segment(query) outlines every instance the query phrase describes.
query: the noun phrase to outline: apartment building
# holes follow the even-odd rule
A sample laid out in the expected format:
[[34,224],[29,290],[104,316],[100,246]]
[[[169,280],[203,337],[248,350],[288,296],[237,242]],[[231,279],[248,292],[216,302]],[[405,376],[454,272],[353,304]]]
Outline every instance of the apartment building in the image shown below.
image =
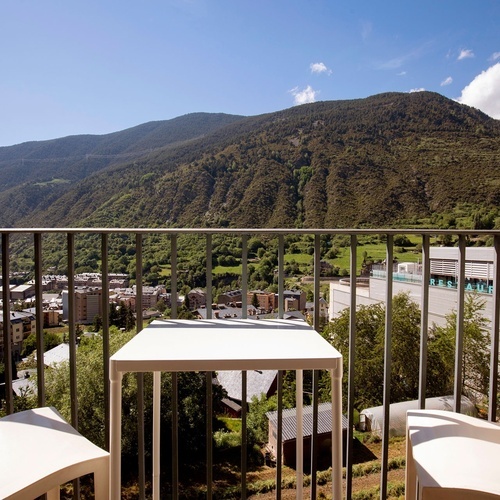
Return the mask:
[[[36,322],[35,315],[28,312],[11,311],[10,316],[10,333],[12,350],[12,354],[15,360],[20,360],[23,346],[23,340],[29,336],[32,332],[36,332]],[[0,309],[0,325],[1,329],[0,342],[0,359],[3,360],[4,354],[4,339],[3,334],[4,330],[3,317],[3,311]]]
[[[102,289],[97,287],[82,287],[75,290],[75,322],[82,324],[92,324],[96,316],[102,316]],[[69,319],[69,295],[67,290],[62,291],[63,313],[63,320],[66,321]]]

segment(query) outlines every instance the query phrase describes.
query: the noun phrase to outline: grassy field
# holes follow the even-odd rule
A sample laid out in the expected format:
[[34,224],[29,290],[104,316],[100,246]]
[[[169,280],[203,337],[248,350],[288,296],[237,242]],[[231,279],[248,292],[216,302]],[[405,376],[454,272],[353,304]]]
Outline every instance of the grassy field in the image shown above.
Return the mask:
[[[360,238],[356,253],[357,257],[357,274],[360,273],[363,261],[382,262],[386,257],[386,244],[382,242],[365,239]],[[404,247],[395,246],[393,253],[395,259],[400,262],[419,262],[421,259],[421,253],[419,245],[421,239],[416,235],[409,235],[409,239],[412,245]],[[310,270],[313,263],[313,257],[304,244],[299,247],[300,253],[286,253],[284,257],[285,264],[289,264],[296,263],[299,267],[300,271],[305,274]],[[323,259],[342,270],[350,271],[350,248],[345,246],[339,246],[337,257]],[[222,266],[218,265],[213,268],[214,275],[231,274],[241,275],[242,269],[242,265],[234,266]]]

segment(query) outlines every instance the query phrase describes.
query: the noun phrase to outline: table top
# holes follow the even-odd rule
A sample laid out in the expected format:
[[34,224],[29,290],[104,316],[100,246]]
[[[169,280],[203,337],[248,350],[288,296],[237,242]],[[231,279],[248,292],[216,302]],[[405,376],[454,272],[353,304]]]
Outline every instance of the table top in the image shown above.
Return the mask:
[[342,360],[341,354],[304,321],[291,320],[237,319],[212,319],[208,320],[156,320],[139,333],[110,358],[110,367],[112,372],[181,371],[259,370],[274,369],[288,370],[307,369],[327,369],[338,370],[337,376],[341,376]]

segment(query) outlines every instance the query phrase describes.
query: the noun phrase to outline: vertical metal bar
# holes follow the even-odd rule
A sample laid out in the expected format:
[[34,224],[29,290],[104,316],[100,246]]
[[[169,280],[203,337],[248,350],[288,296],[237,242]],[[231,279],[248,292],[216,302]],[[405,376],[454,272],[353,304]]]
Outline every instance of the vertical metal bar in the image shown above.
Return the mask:
[[277,438],[276,461],[276,500],[281,500],[282,467],[283,453],[283,442],[282,438],[283,434],[283,396],[283,370],[278,370],[277,395]]
[[136,289],[136,332],[139,333],[143,328],[143,239],[141,233],[137,233],[136,236],[135,248],[136,254],[136,270],[135,268],[136,279],[135,283]]
[[457,316],[456,333],[455,356],[455,369],[454,392],[454,411],[459,413],[461,408],[461,398],[463,382],[462,380],[463,372],[462,368],[463,356],[464,330],[464,316],[465,294],[465,266],[466,254],[465,235],[459,235],[459,242],[458,246],[459,252],[458,272],[457,297]]
[[[140,500],[145,500],[145,438],[144,395],[144,373],[136,373],[137,384],[138,428],[138,473],[139,495]],[[143,328],[143,275],[142,271],[143,267],[143,238],[141,233],[136,233],[135,238],[136,262],[136,279],[135,283],[136,287],[136,333],[139,333]]]
[[109,283],[108,234],[104,232],[101,236],[101,279],[102,287],[101,292],[102,328],[103,350],[104,378],[104,394],[105,434],[105,442],[109,444],[110,429],[109,425],[110,419],[110,386],[109,359],[110,355],[109,344]]
[[500,235],[494,235],[494,268],[493,301],[492,333],[491,338],[490,371],[489,394],[489,400],[488,419],[494,423],[496,420],[496,414],[498,386],[498,360],[499,340],[500,318]]
[[313,400],[312,403],[313,408],[311,442],[311,494],[310,496],[311,500],[315,500],[317,495],[317,481],[318,455],[319,451],[318,444],[318,422],[319,386],[318,381],[320,373],[319,370],[313,370],[312,375],[313,376],[312,383]]
[[207,233],[206,238],[206,318],[211,320],[212,316],[212,304],[213,300],[212,293],[212,235]]
[[[171,452],[172,464],[172,500],[178,500],[179,496],[179,466],[178,462],[179,452],[178,427],[178,413],[179,409],[178,396],[178,376],[177,372],[172,372],[171,377],[172,385],[171,389],[172,411],[172,427],[171,431],[172,439],[172,448]],[[171,238],[171,318],[177,318],[177,235],[173,234]]]
[[78,410],[77,389],[76,366],[76,350],[77,340],[76,336],[75,299],[75,280],[74,276],[75,262],[75,235],[72,233],[67,233],[68,270],[68,311],[69,333],[70,376],[71,421],[74,428],[78,430]]
[[246,319],[248,315],[248,301],[247,297],[248,291],[248,237],[245,233],[242,236],[242,281],[241,285],[242,289],[242,318]]
[[246,499],[247,471],[247,372],[242,370],[242,404],[241,421],[242,425],[241,432],[241,499],[244,500]]
[[314,242],[314,303],[313,322],[313,326],[316,331],[320,331],[320,288],[321,251],[320,240],[320,235],[315,233]]
[[171,318],[177,318],[177,235],[173,234],[171,237]]
[[283,319],[284,315],[284,238],[282,234],[279,234],[278,237],[278,318]]
[[304,456],[303,443],[303,370],[296,370],[296,495],[297,499],[303,499],[303,484],[304,480],[303,475],[303,460]]
[[[70,376],[71,422],[74,428],[78,430],[78,408],[77,385],[76,350],[77,340],[75,305],[75,281],[74,277],[75,267],[75,235],[67,232],[68,271],[68,309],[69,331],[69,354]],[[80,482],[78,478],[73,481],[73,499],[80,499]]]
[[172,393],[171,397],[172,401],[172,448],[171,452],[172,460],[172,500],[178,500],[179,496],[179,466],[178,462],[179,452],[178,425],[179,421],[178,412],[179,405],[178,400],[178,376],[177,372],[172,372],[171,376],[172,378]]
[[153,372],[153,482],[153,490],[152,494],[153,500],[160,500],[160,477],[161,465],[160,461],[161,429],[161,372]]
[[36,330],[37,362],[37,403],[39,407],[45,406],[46,395],[45,390],[44,350],[43,309],[43,295],[42,272],[42,237],[41,233],[34,233],[34,240],[35,275]]
[[207,500],[211,500],[213,493],[213,425],[212,420],[213,410],[212,387],[212,372],[206,372],[206,397],[207,401],[206,418],[207,419],[206,426],[206,448],[207,476]]
[[346,497],[351,499],[352,493],[352,486],[354,455],[354,442],[353,438],[354,420],[354,404],[355,388],[354,381],[355,377],[356,347],[356,315],[357,299],[356,295],[357,291],[356,283],[357,275],[357,239],[356,235],[351,235],[350,254],[350,308],[349,331],[348,388],[348,417],[347,440],[346,475]]
[[386,264],[387,268],[386,289],[385,335],[384,356],[384,374],[383,403],[384,417],[382,450],[380,498],[384,500],[387,496],[387,484],[388,462],[389,440],[390,397],[391,367],[392,362],[391,355],[392,319],[393,281],[393,235],[387,235],[387,241]]
[[425,409],[426,390],[427,380],[427,364],[428,342],[428,326],[429,304],[429,292],[430,270],[429,242],[430,240],[429,235],[423,235],[422,240],[422,286],[421,309],[421,327],[419,369],[419,401],[418,405],[420,409]]
[[12,382],[13,378],[12,363],[12,340],[10,317],[10,278],[9,233],[2,233],[2,284],[3,314],[3,342],[4,356],[5,390],[6,410],[7,414],[13,413],[13,399]]

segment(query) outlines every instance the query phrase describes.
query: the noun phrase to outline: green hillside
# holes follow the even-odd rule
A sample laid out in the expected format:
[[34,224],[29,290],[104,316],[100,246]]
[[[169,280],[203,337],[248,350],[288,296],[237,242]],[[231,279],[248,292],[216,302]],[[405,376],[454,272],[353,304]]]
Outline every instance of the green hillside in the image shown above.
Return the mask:
[[38,142],[29,142],[14,146],[0,148],[0,226],[16,225],[21,218],[36,212],[42,212],[65,192],[75,188],[79,181],[122,162],[132,163],[137,159],[158,151],[178,146],[242,119],[240,116],[220,114],[194,113],[166,121],[150,122],[119,132],[99,136],[95,135],[83,135]]
[[[393,226],[401,222],[451,211],[460,204],[488,211],[499,205],[500,197],[500,123],[480,112],[434,93],[420,92],[411,94],[389,93],[358,100],[321,102],[299,106],[279,112],[247,118],[216,115],[202,134],[198,121],[158,122],[170,127],[167,134],[148,124],[107,136],[107,146],[94,144],[94,151],[110,151],[113,161],[87,172],[84,168],[87,158],[72,166],[68,175],[61,169],[40,167],[36,181],[28,180],[0,192],[0,221],[2,225],[75,227],[88,226],[128,227],[163,226],[308,227]],[[95,135],[56,140],[64,141],[53,150],[59,155],[87,155],[84,143],[97,142]],[[5,163],[6,148],[0,148],[0,175],[9,175]],[[12,148],[34,148],[32,155],[41,155],[34,146],[41,143],[29,143]],[[138,154],[132,158],[121,153]]]

